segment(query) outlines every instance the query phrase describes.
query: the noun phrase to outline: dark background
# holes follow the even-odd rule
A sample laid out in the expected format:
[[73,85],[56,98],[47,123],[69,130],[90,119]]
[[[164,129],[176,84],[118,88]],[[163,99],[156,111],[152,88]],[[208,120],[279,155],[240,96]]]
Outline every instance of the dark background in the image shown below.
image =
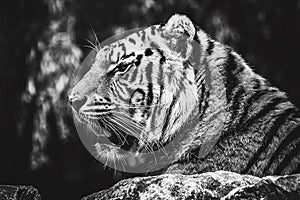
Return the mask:
[[70,82],[82,60],[90,50],[88,40],[95,42],[93,29],[100,41],[121,31],[153,24],[164,22],[174,13],[186,14],[198,25],[216,39],[234,47],[256,71],[265,77],[274,85],[287,92],[292,102],[300,107],[300,95],[298,87],[300,82],[299,72],[300,44],[300,0],[266,0],[262,1],[256,0],[140,0],[134,1],[126,0],[0,0],[0,184],[31,185],[37,187],[44,199],[77,199],[88,194],[108,187],[123,177],[118,173],[114,175],[112,170],[106,169],[87,152],[81,143],[74,128],[70,110],[66,100]]

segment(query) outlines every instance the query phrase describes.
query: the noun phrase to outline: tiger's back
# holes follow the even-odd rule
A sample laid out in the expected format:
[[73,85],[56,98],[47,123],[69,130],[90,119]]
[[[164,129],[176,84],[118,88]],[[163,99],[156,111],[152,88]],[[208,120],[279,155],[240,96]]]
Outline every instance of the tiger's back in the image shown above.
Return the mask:
[[[201,173],[207,171],[225,170],[262,176],[270,174],[288,174],[300,172],[300,158],[299,129],[300,117],[297,108],[290,102],[285,94],[276,88],[269,85],[267,81],[252,71],[242,58],[229,47],[211,39],[206,33],[199,29],[185,16],[173,15],[165,25],[155,25],[131,34],[102,48],[97,54],[96,60],[90,70],[73,88],[70,98],[73,105],[84,98],[84,102],[77,106],[73,106],[75,116],[82,123],[90,125],[97,131],[105,128],[106,135],[115,145],[110,146],[117,158],[119,149],[124,149],[136,152],[144,150],[152,150],[166,145],[176,136],[181,136],[176,144],[175,153],[179,158],[164,170],[170,173],[177,172],[187,174]],[[107,148],[100,148],[99,155],[107,158],[109,154]],[[128,141],[129,145],[124,145],[123,140]]]

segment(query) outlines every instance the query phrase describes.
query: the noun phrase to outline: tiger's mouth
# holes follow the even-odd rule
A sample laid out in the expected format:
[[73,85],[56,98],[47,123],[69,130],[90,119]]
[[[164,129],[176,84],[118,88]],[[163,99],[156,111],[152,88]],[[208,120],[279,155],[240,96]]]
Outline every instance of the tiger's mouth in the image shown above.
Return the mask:
[[[132,151],[137,151],[138,149],[139,139],[131,134],[127,133],[123,129],[119,128],[117,124],[115,124],[112,122],[108,123],[110,117],[106,116],[98,119],[91,119],[88,117],[78,113],[75,114],[77,120],[79,120],[81,124],[89,125],[89,128],[93,129],[92,131],[99,141],[100,144],[104,144],[123,149],[123,150],[127,151],[131,150]],[[105,141],[100,138],[106,137],[111,143]]]
[[111,142],[116,146],[126,151],[132,150],[130,151],[135,151],[138,149],[139,139],[129,134],[128,134],[124,131],[115,127],[113,128],[116,130],[113,130],[109,127],[102,126],[102,128],[103,128],[110,133],[110,136],[106,138],[110,139],[108,140]]

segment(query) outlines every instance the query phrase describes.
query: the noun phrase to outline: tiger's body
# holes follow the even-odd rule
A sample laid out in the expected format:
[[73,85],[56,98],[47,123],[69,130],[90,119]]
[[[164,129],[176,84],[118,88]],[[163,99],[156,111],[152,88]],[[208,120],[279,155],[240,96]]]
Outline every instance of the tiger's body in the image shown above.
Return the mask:
[[100,131],[116,145],[98,144],[99,156],[108,158],[109,152],[114,152],[113,160],[118,158],[118,149],[136,152],[156,150],[168,144],[175,137],[180,137],[175,144],[174,153],[179,158],[166,168],[164,172],[173,173],[194,174],[208,171],[225,170],[262,176],[273,174],[292,174],[300,171],[300,137],[299,132],[300,116],[296,107],[290,102],[285,94],[274,87],[270,86],[265,79],[253,72],[240,56],[229,47],[212,39],[203,31],[195,27],[187,17],[174,14],[165,25],[155,25],[140,30],[101,48],[97,53],[96,59],[91,68],[74,87],[70,95],[70,99],[74,111],[75,119],[88,126],[100,135]]

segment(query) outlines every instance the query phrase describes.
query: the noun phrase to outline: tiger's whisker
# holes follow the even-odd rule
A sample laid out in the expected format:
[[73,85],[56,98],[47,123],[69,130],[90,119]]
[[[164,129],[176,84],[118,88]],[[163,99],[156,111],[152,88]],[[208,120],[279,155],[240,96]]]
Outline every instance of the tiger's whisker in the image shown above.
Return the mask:
[[[147,140],[143,139],[145,138],[140,137],[140,135],[134,130],[131,130],[135,132],[129,132],[132,134],[137,138],[146,144],[146,146],[147,150],[152,151],[153,151],[153,150],[148,143]],[[121,124],[118,125],[120,125],[127,130],[130,131],[129,129]],[[122,121],[123,119],[118,118],[118,120]],[[134,125],[136,124],[131,124]],[[117,117],[116,115],[115,117]]]
[[[122,142],[122,141],[127,143],[128,144],[129,144],[127,140],[126,141],[126,137],[122,134],[115,128],[114,129],[114,125],[110,123],[106,120],[103,120],[107,123],[105,124],[110,127],[114,132],[120,142]],[[122,136],[124,140],[121,139],[120,134]],[[124,144],[123,142],[122,144]]]

